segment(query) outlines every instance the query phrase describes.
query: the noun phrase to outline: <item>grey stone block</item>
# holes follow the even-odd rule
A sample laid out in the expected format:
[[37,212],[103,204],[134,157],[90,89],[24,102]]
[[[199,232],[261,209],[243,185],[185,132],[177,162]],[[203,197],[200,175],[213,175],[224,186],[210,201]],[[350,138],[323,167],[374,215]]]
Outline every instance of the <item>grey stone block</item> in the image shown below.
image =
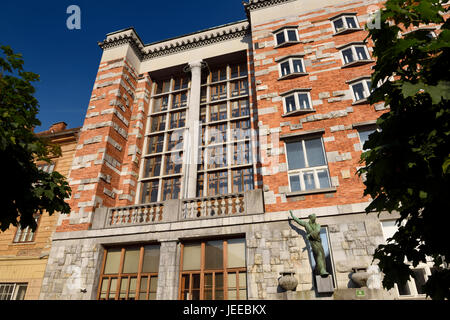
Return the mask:
[[317,291],[320,293],[327,293],[334,292],[333,280],[332,279],[331,275],[327,276],[328,277],[315,276],[317,288]]

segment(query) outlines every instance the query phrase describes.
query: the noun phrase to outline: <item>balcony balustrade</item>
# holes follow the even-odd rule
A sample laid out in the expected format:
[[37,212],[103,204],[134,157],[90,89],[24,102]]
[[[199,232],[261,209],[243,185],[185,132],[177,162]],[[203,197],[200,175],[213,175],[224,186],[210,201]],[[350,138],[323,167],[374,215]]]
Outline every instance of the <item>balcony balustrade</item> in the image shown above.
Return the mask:
[[158,223],[177,222],[182,221],[204,219],[251,214],[259,214],[264,212],[263,199],[262,190],[252,190],[247,192],[208,197],[174,200],[170,200],[163,202],[133,205],[123,207],[103,208],[99,208],[95,213],[92,228],[97,229],[141,225]]

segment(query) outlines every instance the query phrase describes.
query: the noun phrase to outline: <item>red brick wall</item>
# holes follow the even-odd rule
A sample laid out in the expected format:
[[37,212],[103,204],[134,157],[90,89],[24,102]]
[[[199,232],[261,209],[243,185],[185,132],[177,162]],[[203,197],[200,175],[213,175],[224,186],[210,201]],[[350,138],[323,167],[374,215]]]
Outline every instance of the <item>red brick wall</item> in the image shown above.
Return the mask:
[[[285,197],[284,192],[280,192],[279,188],[289,186],[287,171],[265,175],[264,170],[272,170],[280,164],[286,163],[287,159],[284,153],[284,142],[280,140],[279,145],[282,153],[266,158],[272,163],[262,163],[263,171],[263,182],[266,202],[265,207],[266,212],[294,209],[319,207],[366,202],[368,198],[363,198],[364,185],[361,180],[355,173],[360,165],[361,151],[355,151],[354,145],[360,142],[357,133],[352,124],[377,119],[385,110],[377,111],[370,104],[352,105],[353,100],[345,99],[333,102],[330,98],[334,98],[333,92],[350,90],[347,80],[371,74],[373,63],[341,69],[342,63],[337,46],[365,39],[368,33],[364,30],[341,35],[334,35],[334,29],[329,18],[343,12],[355,12],[361,20],[359,26],[364,27],[369,6],[360,1],[355,1],[352,5],[360,5],[355,8],[348,8],[348,3],[344,6],[329,7],[299,15],[297,21],[286,21],[282,19],[259,25],[252,25],[253,42],[258,44],[254,52],[255,78],[257,90],[258,107],[259,113],[259,128],[271,132],[281,129],[279,135],[324,128],[323,138],[335,139],[324,143],[325,152],[350,153],[352,159],[335,162],[328,162],[330,177],[338,177],[339,183],[336,193],[326,193],[305,195],[301,197]],[[310,92],[312,102],[321,100],[321,104],[313,106],[316,112],[302,115],[283,117],[283,103],[278,94],[294,88],[312,88]],[[275,58],[305,52],[304,61],[309,61],[306,70],[309,75],[292,79],[278,80],[279,74]],[[300,43],[286,47],[274,48],[274,35],[270,32],[285,26],[297,25]],[[303,122],[301,129],[292,128],[288,125],[280,126],[281,123],[300,124],[300,120],[315,114],[327,114],[333,111],[344,111],[348,113],[344,116],[316,121]],[[333,132],[331,127],[343,125],[346,129]],[[266,156],[265,141],[261,141],[262,157]],[[350,178],[343,178],[342,170],[350,170]],[[271,135],[262,135],[268,139],[267,143],[276,143],[276,138],[271,141]],[[330,93],[329,98],[319,98],[319,93]],[[264,113],[269,108],[277,108],[274,112]],[[350,106],[354,112],[347,112]],[[373,46],[369,40],[368,47]],[[276,146],[272,146],[271,154]],[[270,70],[265,75],[265,70]]]
[[89,228],[89,217],[97,206],[112,207],[134,203],[134,197],[136,190],[140,158],[142,151],[149,99],[150,83],[149,79],[139,76],[130,63],[122,59],[101,63],[99,69],[83,127],[81,131],[76,153],[69,176],[69,182],[72,188],[72,196],[69,202],[72,209],[70,217],[72,222],[67,219],[58,226],[57,231],[71,231]]

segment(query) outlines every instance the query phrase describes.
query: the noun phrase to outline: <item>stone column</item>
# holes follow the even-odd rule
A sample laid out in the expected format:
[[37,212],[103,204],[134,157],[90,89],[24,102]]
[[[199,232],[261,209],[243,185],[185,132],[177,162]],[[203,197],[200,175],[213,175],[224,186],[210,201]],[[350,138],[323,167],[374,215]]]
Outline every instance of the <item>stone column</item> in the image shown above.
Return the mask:
[[160,252],[160,260],[158,276],[157,300],[176,300],[178,297],[179,261],[179,252],[177,242],[177,240],[170,240],[166,241],[161,241]]
[[201,69],[203,65],[201,60],[188,63],[191,74],[191,83],[189,105],[187,119],[187,139],[186,160],[187,160],[186,167],[184,198],[194,198],[196,195],[197,169],[197,164],[199,143],[200,121],[199,123],[200,109],[200,103]]

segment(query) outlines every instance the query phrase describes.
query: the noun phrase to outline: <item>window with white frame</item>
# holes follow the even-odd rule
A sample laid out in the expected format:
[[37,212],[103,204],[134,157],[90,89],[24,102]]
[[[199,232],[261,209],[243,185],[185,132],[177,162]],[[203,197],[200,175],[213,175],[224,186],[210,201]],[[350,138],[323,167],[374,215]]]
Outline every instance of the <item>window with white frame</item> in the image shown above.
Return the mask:
[[363,152],[368,150],[370,149],[364,149],[364,145],[367,140],[368,142],[369,136],[369,135],[376,131],[376,129],[372,127],[368,128],[362,128],[358,129],[358,135],[360,140],[361,150],[363,150]]
[[41,170],[47,173],[52,173],[54,169],[55,165],[55,163],[53,162],[49,163],[44,163],[37,166],[39,170]]
[[331,186],[327,162],[326,161],[322,138],[320,137],[315,137],[315,138],[287,141],[285,145],[287,157],[289,182],[291,192],[312,190],[328,188]]
[[[14,243],[27,243],[32,242],[35,240],[35,236],[37,229],[34,231],[29,227],[23,228],[19,226],[16,231],[16,233],[13,240]],[[34,218],[37,226],[38,224],[40,219],[40,215],[36,215]]]
[[355,102],[359,102],[364,101],[370,96],[371,90],[371,82],[370,78],[366,78],[357,81],[351,82],[350,85],[354,101]]
[[0,300],[24,300],[27,288],[27,283],[0,283]]
[[304,60],[300,57],[287,57],[279,62],[278,67],[279,65],[279,74],[280,78],[282,78],[294,75],[304,74],[306,73],[303,61]]
[[283,101],[285,114],[295,113],[298,111],[313,111],[312,106],[311,98],[310,96],[309,89],[299,89],[286,94],[283,97]]
[[333,26],[336,34],[338,33],[342,33],[354,30],[358,30],[361,28],[360,27],[355,14],[344,14],[332,19]]
[[299,42],[298,37],[297,27],[293,26],[291,27],[285,27],[274,32],[274,34],[276,46],[280,46]]
[[356,45],[351,45],[341,48],[341,54],[344,66],[357,63],[357,62],[368,61],[370,58],[367,48],[365,45],[358,45],[354,44]]

